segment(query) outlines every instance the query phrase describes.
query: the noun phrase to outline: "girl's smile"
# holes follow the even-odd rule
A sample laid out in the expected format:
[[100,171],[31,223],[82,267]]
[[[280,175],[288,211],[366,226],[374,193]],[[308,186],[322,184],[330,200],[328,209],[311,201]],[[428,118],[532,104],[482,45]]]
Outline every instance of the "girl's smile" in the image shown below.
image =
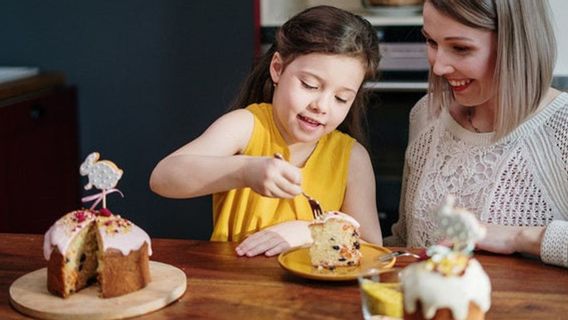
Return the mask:
[[315,130],[320,126],[324,126],[324,124],[320,123],[320,122],[309,117],[304,116],[300,114],[298,114],[297,118],[298,118],[300,126],[303,130],[310,132],[312,132]]

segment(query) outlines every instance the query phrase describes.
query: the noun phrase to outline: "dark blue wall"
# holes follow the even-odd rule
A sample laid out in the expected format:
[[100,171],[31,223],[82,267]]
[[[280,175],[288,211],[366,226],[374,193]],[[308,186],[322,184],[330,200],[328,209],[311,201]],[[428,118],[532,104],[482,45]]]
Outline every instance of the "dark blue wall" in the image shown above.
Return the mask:
[[110,159],[125,171],[118,186],[125,194],[124,200],[115,195],[109,196],[109,207],[147,229],[152,237],[163,237],[207,239],[211,231],[211,212],[210,197],[187,200],[171,200],[158,197],[149,190],[148,181],[152,169],[161,158],[200,134],[211,122],[225,111],[250,67],[253,57],[253,1],[161,0],[115,0],[101,1],[83,0],[47,1],[20,0],[16,1],[0,1],[0,65],[15,66],[37,66],[46,71],[52,70],[64,72],[68,84],[77,85],[79,93],[80,162],[90,152],[99,151],[104,159]]

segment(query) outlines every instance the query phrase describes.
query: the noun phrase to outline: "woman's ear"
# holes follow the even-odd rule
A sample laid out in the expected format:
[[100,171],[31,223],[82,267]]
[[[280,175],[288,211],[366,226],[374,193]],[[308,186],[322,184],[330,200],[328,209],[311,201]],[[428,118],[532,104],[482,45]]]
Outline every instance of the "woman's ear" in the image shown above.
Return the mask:
[[277,52],[275,52],[272,57],[272,60],[271,60],[269,69],[272,80],[274,84],[278,84],[282,72],[284,67],[283,61],[281,55]]

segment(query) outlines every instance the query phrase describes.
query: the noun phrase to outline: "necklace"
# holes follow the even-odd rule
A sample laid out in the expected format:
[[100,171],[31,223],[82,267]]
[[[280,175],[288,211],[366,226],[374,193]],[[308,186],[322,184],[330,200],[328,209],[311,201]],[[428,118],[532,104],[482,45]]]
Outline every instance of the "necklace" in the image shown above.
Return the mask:
[[475,111],[476,110],[472,107],[471,107],[467,109],[466,114],[467,120],[472,129],[477,133],[481,133],[481,131],[476,127],[474,125],[472,121],[472,117]]

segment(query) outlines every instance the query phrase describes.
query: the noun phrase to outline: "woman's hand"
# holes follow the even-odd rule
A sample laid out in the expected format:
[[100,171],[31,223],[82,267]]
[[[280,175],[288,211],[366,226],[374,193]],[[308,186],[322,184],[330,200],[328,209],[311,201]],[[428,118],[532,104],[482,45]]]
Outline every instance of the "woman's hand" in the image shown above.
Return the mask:
[[236,249],[237,255],[250,257],[262,254],[269,256],[274,256],[290,248],[307,244],[312,242],[311,234],[308,227],[309,221],[302,221],[298,220],[284,222],[267,228],[253,234],[245,239]]
[[256,192],[264,196],[279,198],[293,198],[302,192],[301,185],[301,172],[299,168],[285,161],[271,157],[256,157],[250,159],[250,164],[244,168],[243,177],[245,184]]
[[488,251],[501,254],[511,254],[517,252],[527,253],[538,256],[540,255],[540,246],[545,228],[543,227],[528,227],[506,226],[495,224],[483,224],[487,229],[487,233],[484,239],[477,243],[477,249]]

